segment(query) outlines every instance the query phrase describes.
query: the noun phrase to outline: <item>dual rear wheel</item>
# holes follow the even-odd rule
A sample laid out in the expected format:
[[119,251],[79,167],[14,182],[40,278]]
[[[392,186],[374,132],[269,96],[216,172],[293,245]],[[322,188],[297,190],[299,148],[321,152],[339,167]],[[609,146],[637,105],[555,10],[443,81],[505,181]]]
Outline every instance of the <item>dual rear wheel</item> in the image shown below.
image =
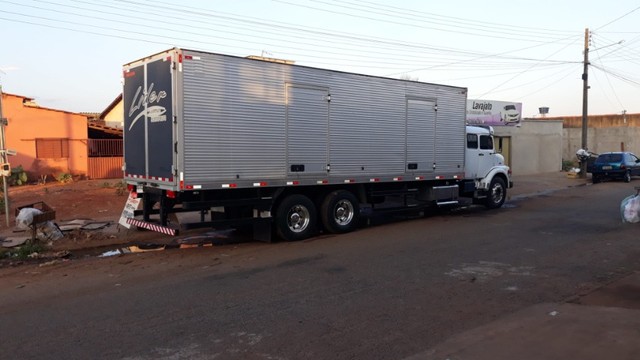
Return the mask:
[[315,205],[307,196],[300,194],[293,194],[285,197],[276,210],[276,231],[278,236],[283,239],[289,241],[303,240],[316,234],[320,219],[321,225],[330,233],[344,233],[354,230],[358,223],[360,210],[358,200],[351,192],[344,190],[336,190],[325,196],[321,203],[319,217]]

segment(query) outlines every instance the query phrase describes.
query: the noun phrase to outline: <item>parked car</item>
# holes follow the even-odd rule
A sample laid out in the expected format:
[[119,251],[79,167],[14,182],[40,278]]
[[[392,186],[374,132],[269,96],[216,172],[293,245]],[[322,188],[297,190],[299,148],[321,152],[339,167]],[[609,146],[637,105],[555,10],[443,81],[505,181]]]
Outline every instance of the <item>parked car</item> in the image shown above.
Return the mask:
[[609,152],[598,155],[593,164],[588,170],[592,173],[592,182],[597,183],[606,179],[621,179],[626,182],[630,182],[632,176],[640,176],[640,159],[632,153],[628,152]]

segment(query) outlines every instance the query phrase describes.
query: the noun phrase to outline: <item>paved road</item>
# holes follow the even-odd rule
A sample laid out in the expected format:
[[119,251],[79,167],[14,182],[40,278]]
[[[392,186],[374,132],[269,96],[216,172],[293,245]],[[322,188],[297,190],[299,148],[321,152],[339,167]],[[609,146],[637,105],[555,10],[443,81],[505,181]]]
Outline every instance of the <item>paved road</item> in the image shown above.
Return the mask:
[[103,259],[86,259],[49,267],[24,267],[0,273],[0,357],[28,359],[85,359],[89,358],[134,359],[399,359],[423,352],[453,335],[540,302],[560,302],[640,268],[639,224],[620,224],[619,201],[632,192],[634,183],[605,183],[592,186],[573,188],[538,197],[509,202],[503,209],[491,211],[476,207],[448,214],[370,227],[351,234],[321,237],[298,243],[261,244],[252,243],[211,248],[168,251]]

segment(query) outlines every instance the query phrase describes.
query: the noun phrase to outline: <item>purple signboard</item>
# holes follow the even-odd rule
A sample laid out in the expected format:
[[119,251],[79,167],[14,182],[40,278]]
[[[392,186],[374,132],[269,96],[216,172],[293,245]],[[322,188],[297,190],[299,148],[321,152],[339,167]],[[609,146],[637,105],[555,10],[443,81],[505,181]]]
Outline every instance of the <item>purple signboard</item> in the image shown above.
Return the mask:
[[468,99],[466,115],[467,124],[472,125],[508,126],[516,126],[520,124],[521,119],[522,107],[521,103],[487,100],[480,100]]

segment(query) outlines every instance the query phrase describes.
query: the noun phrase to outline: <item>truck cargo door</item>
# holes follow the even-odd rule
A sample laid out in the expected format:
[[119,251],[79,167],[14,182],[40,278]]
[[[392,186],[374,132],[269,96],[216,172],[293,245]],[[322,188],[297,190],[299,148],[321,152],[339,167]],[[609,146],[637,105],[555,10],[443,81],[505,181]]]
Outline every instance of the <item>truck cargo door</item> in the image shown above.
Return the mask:
[[413,98],[407,98],[406,125],[406,166],[405,170],[410,173],[417,172],[433,171],[433,166],[435,159],[435,127],[436,119],[435,102],[432,100]]
[[287,141],[287,166],[289,174],[326,174],[328,162],[328,138],[329,116],[329,92],[326,88],[306,86],[287,85],[287,121],[286,125]]
[[141,176],[145,178],[162,182],[174,182],[172,167],[174,163],[173,119],[172,68],[172,61],[166,55],[154,60],[148,61],[137,67],[128,70],[130,75],[125,74],[124,93],[125,121],[124,125],[125,161],[127,176]]

